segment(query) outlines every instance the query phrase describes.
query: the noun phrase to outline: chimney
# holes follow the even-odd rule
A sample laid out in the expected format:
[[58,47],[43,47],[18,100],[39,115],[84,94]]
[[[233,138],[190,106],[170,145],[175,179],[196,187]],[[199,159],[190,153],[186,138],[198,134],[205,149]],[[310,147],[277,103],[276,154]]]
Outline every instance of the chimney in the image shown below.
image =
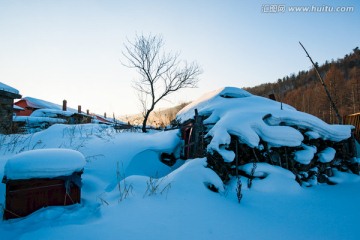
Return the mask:
[[67,101],[65,100],[63,100],[63,105],[62,109],[63,111],[67,111]]
[[87,115],[89,115],[89,109],[87,109],[86,112]]
[[106,118],[106,111],[104,114],[104,118]]
[[81,105],[78,105],[78,113],[81,113]]

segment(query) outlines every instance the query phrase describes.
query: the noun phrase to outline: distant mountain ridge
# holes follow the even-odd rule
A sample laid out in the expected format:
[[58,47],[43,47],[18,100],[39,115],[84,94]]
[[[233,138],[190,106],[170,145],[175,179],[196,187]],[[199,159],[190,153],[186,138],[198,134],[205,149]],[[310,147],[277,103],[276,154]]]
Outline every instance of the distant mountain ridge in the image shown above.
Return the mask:
[[[288,104],[294,107],[298,110],[314,115],[329,123],[337,123],[337,119],[335,113],[317,76],[314,67],[308,71],[299,71],[298,74],[291,74],[272,83],[265,83],[257,86],[244,89],[255,95],[267,97],[271,94],[275,95],[277,100]],[[350,54],[346,54],[343,58],[335,60],[327,61],[319,67],[320,73],[326,84],[338,110],[341,116],[345,116],[360,111],[360,51],[357,46]]]

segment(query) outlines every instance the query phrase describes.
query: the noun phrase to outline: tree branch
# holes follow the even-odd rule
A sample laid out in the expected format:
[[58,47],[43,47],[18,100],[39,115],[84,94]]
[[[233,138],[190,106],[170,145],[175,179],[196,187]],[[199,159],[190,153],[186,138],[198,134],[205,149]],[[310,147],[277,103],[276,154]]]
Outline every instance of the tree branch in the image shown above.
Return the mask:
[[[199,66],[196,62],[189,64],[186,62],[180,62],[178,53],[165,53],[163,50],[164,43],[162,37],[157,35],[150,35],[146,36],[142,35],[140,36],[136,36],[134,43],[128,40],[125,46],[125,51],[122,53],[127,61],[127,63],[121,63],[126,67],[135,69],[142,76],[138,80],[134,81],[133,88],[139,93],[138,96],[143,107],[144,112],[143,131],[146,132],[146,125],[149,115],[154,109],[156,104],[166,96],[183,88],[193,88],[197,86],[198,81],[198,77],[202,72]],[[149,107],[147,100],[150,100]]]

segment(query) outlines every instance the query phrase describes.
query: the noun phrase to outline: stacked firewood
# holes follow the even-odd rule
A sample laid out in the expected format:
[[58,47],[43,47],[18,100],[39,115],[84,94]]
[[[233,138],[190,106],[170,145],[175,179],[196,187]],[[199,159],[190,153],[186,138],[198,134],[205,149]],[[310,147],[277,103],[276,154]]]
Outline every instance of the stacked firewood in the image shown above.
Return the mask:
[[262,140],[258,148],[252,148],[239,142],[236,137],[232,136],[231,143],[227,149],[235,152],[235,160],[231,162],[225,162],[220,154],[215,151],[211,152],[207,152],[207,156],[208,167],[215,171],[225,183],[233,176],[242,175],[248,178],[255,178],[248,173],[241,170],[241,166],[248,163],[261,162],[267,163],[285,168],[294,173],[296,181],[305,186],[310,186],[317,183],[322,183],[335,184],[331,179],[334,169],[345,172],[350,172],[355,174],[359,174],[360,166],[356,158],[356,149],[354,136],[348,139],[340,142],[336,142],[320,139],[310,139],[305,135],[303,143],[307,145],[316,147],[318,153],[327,148],[333,148],[336,152],[335,156],[333,160],[325,163],[321,162],[316,153],[309,164],[303,164],[294,160],[295,152],[301,150],[301,147],[270,147]]

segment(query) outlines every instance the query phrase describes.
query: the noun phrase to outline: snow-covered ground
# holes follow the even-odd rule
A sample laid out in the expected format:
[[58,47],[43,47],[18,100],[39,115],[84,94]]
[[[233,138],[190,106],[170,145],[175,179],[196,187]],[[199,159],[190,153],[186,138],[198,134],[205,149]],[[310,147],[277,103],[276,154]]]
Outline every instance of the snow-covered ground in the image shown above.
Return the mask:
[[[86,160],[83,177],[82,203],[65,207],[50,207],[42,209],[25,218],[4,221],[0,222],[0,239],[359,239],[360,235],[358,230],[360,211],[360,176],[335,171],[334,179],[339,184],[332,186],[321,183],[310,188],[302,187],[296,182],[292,173],[279,167],[259,163],[256,172],[267,177],[254,180],[251,189],[247,189],[246,179],[242,177],[243,187],[242,191],[243,197],[239,205],[236,194],[236,179],[232,179],[229,185],[224,186],[219,178],[211,169],[206,168],[206,159],[196,159],[185,161],[178,161],[174,167],[168,167],[159,161],[160,152],[178,153],[180,144],[179,134],[177,130],[144,134],[127,132],[117,133],[109,127],[94,124],[82,125],[66,125],[58,124],[38,133],[23,135],[0,135],[0,175],[3,176],[6,161],[19,153],[36,149],[60,148],[77,150],[83,154]],[[4,205],[5,184],[0,184],[0,204]],[[218,188],[218,193],[212,192],[206,187],[211,184]],[[252,166],[243,166],[244,170]]]

